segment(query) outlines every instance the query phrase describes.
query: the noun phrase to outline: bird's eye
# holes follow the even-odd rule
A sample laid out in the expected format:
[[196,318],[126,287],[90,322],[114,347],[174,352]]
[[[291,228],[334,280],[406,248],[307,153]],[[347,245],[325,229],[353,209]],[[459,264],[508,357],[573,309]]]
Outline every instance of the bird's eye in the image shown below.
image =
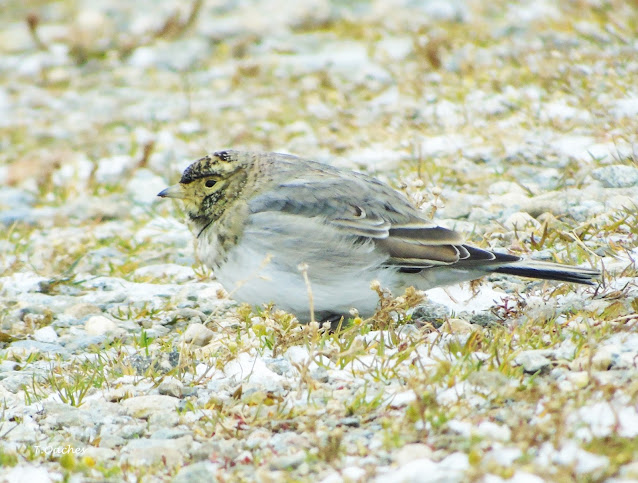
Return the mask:
[[216,181],[211,179],[210,179],[205,182],[205,186],[208,188],[212,188],[216,183]]

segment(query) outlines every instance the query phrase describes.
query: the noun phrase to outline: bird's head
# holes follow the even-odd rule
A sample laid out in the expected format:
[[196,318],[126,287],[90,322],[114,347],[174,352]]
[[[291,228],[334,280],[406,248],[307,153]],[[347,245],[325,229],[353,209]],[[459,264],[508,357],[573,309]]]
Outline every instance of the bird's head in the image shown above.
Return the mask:
[[247,176],[246,169],[249,159],[234,151],[220,151],[202,158],[190,165],[184,172],[178,183],[163,190],[157,195],[163,198],[171,198],[183,200],[187,217],[196,227],[204,227],[218,219],[224,212],[230,203],[237,198],[243,189]]

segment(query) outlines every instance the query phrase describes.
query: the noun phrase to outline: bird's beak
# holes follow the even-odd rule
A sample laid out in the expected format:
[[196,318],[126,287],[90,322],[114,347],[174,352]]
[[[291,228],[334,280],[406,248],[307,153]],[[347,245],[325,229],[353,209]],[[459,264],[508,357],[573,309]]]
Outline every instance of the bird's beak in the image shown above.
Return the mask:
[[161,191],[157,196],[164,198],[170,198],[183,199],[187,196],[181,184],[175,184]]

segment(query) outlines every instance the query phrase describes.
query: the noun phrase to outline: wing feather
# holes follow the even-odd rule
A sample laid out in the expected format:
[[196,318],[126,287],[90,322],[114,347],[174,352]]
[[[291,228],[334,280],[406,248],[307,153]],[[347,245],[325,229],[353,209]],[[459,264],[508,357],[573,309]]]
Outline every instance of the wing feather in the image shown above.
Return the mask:
[[390,238],[377,241],[377,246],[386,251],[390,257],[387,263],[391,265],[395,265],[416,267],[420,266],[449,265],[458,262],[459,258],[459,250],[453,245],[437,245],[410,243],[400,239]]
[[432,267],[453,265],[460,268],[514,262],[520,258],[511,255],[499,254],[466,245],[461,234],[453,230],[439,226],[423,218],[420,212],[400,193],[374,179],[360,173],[344,173],[328,166],[312,163],[313,173],[306,172],[302,178],[296,176],[297,172],[291,164],[277,164],[277,169],[285,170],[290,177],[250,200],[249,207],[252,214],[265,213],[295,215],[312,219],[315,223],[320,220],[327,227],[332,227],[339,236],[351,237],[353,243],[365,242],[373,244],[379,254],[386,257],[384,265],[397,267],[402,270],[417,271]]
[[442,245],[451,244],[461,244],[464,240],[463,236],[458,232],[433,224],[429,224],[423,219],[423,223],[410,225],[393,225],[390,231],[389,235],[395,238],[422,243],[426,242],[433,245],[438,244]]

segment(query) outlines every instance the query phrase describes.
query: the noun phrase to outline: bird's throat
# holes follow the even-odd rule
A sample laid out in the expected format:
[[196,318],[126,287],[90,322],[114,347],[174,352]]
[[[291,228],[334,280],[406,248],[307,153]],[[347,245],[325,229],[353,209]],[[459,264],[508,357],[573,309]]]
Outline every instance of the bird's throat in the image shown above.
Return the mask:
[[240,200],[241,194],[245,186],[247,177],[245,171],[241,171],[236,173],[229,179],[223,189],[218,190],[203,197],[199,206],[187,206],[187,212],[192,230],[198,238],[214,223],[216,223],[226,215],[232,211]]

